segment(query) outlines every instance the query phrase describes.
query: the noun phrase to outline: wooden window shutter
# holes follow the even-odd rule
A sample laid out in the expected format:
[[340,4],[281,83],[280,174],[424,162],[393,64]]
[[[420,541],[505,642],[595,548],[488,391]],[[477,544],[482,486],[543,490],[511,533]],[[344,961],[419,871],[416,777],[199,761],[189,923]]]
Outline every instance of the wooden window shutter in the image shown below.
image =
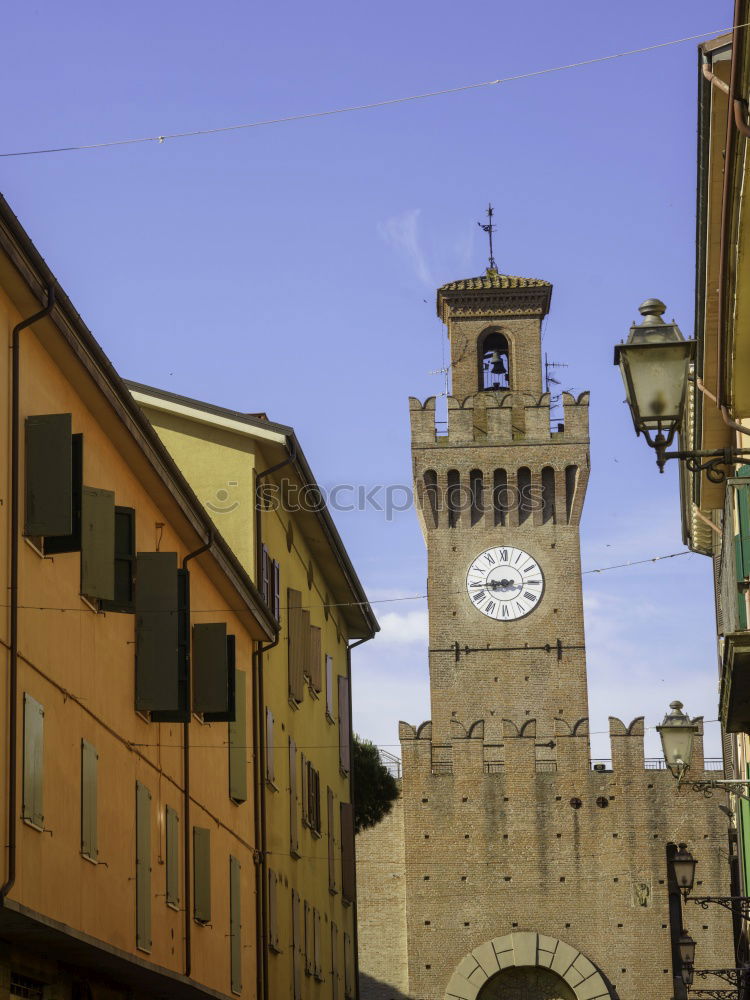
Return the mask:
[[342,870],[342,898],[349,903],[354,902],[355,894],[355,866],[353,807],[349,802],[341,802],[340,809],[341,846]]
[[194,898],[193,912],[196,921],[203,924],[209,923],[211,919],[211,870],[210,829],[193,826],[193,864]]
[[338,676],[339,744],[339,755],[340,769],[344,775],[348,775],[350,771],[351,749],[351,727],[349,697],[349,679],[345,676]]
[[301,659],[303,678],[310,679],[310,610],[301,608],[299,612],[300,622],[299,628],[300,634]]
[[323,981],[323,971],[321,953],[321,944],[322,922],[320,913],[317,909],[313,909],[313,934],[314,944],[313,969],[315,978],[319,981]]
[[115,506],[114,515],[114,596],[112,600],[102,600],[101,608],[105,610],[127,613],[134,613],[135,573],[135,549],[136,545],[135,526],[135,510],[129,507]]
[[313,798],[314,814],[313,828],[317,834],[321,834],[321,806],[320,783],[320,772],[314,768],[314,794]]
[[45,536],[44,541],[44,554],[52,554],[76,552],[81,551],[81,519],[83,496],[83,434],[72,434],[72,528],[70,534],[59,536]]
[[181,692],[178,642],[179,638],[177,554],[173,552],[148,552],[137,554],[136,621],[136,710],[141,711],[178,711],[181,707]]
[[278,922],[278,901],[277,888],[279,880],[277,873],[269,869],[268,874],[268,945],[271,950],[280,952],[280,944]]
[[351,936],[345,931],[343,937],[344,959],[344,984],[345,996],[347,999],[354,996],[354,970],[352,941]]
[[293,963],[293,1000],[301,1000],[302,982],[302,939],[303,933],[301,925],[300,898],[297,892],[293,888],[292,893],[292,941]]
[[81,521],[81,592],[84,596],[95,599],[112,600],[115,595],[115,513],[114,492],[85,486],[82,492]]
[[328,864],[328,878],[329,892],[333,893],[337,893],[335,854],[335,829],[334,792],[329,786],[327,789],[327,834]]
[[261,552],[261,583],[260,590],[265,602],[270,606],[271,602],[271,589],[270,562],[268,548],[263,542]]
[[289,782],[290,804],[290,850],[293,855],[299,856],[299,830],[297,796],[297,753],[295,741],[290,736],[289,741]]
[[304,966],[305,974],[309,976],[312,974],[312,925],[311,908],[308,902],[304,901],[303,907],[304,919],[304,956],[305,962]]
[[179,881],[180,877],[179,866],[179,817],[175,809],[167,805],[166,810],[166,904],[174,908],[179,908]]
[[226,685],[225,697],[222,703],[223,707],[220,711],[203,711],[203,718],[205,722],[234,722],[236,717],[236,636],[232,634],[226,634],[226,656],[227,670],[225,679]]
[[326,714],[330,720],[334,720],[334,680],[333,657],[327,653],[325,658],[326,672]]
[[229,902],[230,934],[230,975],[232,992],[238,995],[242,992],[242,944],[241,921],[241,868],[240,861],[230,854],[229,863]]
[[266,754],[266,765],[265,772],[266,780],[272,783],[275,781],[274,750],[274,741],[275,737],[274,730],[274,718],[270,708],[266,707],[266,744],[265,748]]
[[81,746],[81,854],[94,862],[98,859],[97,796],[97,787],[98,755],[95,747],[82,738]]
[[310,679],[312,688],[316,693],[320,693],[322,689],[322,661],[321,630],[319,627],[311,626],[310,631],[309,651],[310,663]]
[[139,782],[136,782],[136,946],[140,951],[150,952],[152,943],[151,930],[151,794],[148,788]]
[[22,816],[24,820],[40,830],[44,830],[43,792],[44,736],[44,707],[26,692],[24,698],[24,734]]
[[287,592],[288,622],[288,660],[289,682],[289,695],[292,700],[299,703],[303,700],[304,684],[304,648],[303,613],[301,606],[301,592],[289,588]]
[[246,675],[244,671],[236,670],[235,675],[236,690],[235,697],[235,720],[229,723],[228,730],[229,752],[229,796],[236,803],[246,802],[248,789],[247,778],[247,728],[246,715],[247,711],[246,698]]
[[72,417],[70,413],[59,414],[28,416],[25,421],[25,515],[24,534],[28,536],[69,536],[73,529]]
[[303,825],[308,825],[309,821],[309,763],[304,754],[300,754],[300,784],[301,816]]
[[192,668],[193,712],[211,716],[211,721],[232,721],[228,718],[230,706],[230,691],[229,664],[227,628],[225,623],[200,623],[192,626]]
[[331,1000],[339,1000],[339,978],[338,955],[338,929],[335,923],[331,922]]
[[272,603],[273,613],[276,620],[280,622],[281,614],[280,583],[280,567],[279,562],[274,560],[272,566],[273,605]]

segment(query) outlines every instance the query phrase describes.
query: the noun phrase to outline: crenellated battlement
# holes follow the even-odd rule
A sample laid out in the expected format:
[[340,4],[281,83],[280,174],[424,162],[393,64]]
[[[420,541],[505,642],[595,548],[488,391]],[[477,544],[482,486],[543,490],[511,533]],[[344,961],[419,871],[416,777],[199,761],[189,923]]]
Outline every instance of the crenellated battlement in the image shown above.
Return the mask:
[[553,441],[557,443],[588,443],[588,422],[589,392],[583,392],[577,398],[569,393],[562,393],[563,422],[553,421],[549,392],[538,396],[525,392],[507,390],[478,392],[463,398],[448,396],[448,427],[443,432],[436,423],[435,397],[430,397],[423,402],[413,397],[409,399],[413,447],[439,447],[464,446],[468,444],[487,445],[539,444]]
[[[611,759],[598,762],[590,756],[589,719],[582,718],[572,723],[561,718],[554,719],[554,735],[552,739],[539,738],[537,719],[502,720],[501,739],[498,743],[486,743],[484,720],[478,720],[467,727],[455,719],[451,721],[449,742],[437,743],[433,741],[431,720],[416,727],[402,721],[399,726],[404,773],[475,776],[510,773],[579,775],[583,772],[610,773],[621,776],[664,770],[663,761],[645,759],[644,719],[641,715],[626,726],[619,718],[609,717]],[[705,769],[703,750],[703,718],[696,720],[698,727],[694,745],[692,771],[700,775]]]

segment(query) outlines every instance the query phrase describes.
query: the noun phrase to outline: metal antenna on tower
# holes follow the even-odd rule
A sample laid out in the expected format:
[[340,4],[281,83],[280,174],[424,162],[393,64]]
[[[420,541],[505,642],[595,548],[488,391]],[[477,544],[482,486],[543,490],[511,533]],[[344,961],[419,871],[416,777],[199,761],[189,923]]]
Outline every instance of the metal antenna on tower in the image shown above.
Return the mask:
[[492,221],[494,214],[494,210],[490,202],[487,209],[488,223],[485,224],[480,222],[477,223],[482,230],[488,234],[489,242],[489,267],[493,270],[497,270],[497,266],[495,260],[493,250],[493,233],[497,230]]

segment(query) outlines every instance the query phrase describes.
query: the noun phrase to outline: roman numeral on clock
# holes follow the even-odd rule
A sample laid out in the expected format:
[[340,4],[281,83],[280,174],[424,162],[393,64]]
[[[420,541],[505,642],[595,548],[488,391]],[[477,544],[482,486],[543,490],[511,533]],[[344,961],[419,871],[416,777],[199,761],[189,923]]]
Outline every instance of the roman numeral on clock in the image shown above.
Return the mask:
[[532,602],[536,602],[537,598],[534,594],[529,591],[523,593],[523,598]]
[[472,599],[474,603],[478,605],[488,596],[486,590],[482,590],[472,595]]

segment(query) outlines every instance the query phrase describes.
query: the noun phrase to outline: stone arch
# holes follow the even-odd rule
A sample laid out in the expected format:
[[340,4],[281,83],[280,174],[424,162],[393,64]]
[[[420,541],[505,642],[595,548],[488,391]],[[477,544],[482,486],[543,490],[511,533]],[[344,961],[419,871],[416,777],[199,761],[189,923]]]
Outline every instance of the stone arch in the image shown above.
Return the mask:
[[516,967],[530,969],[536,968],[550,970],[569,988],[576,1000],[610,1000],[611,994],[603,977],[591,961],[575,948],[557,939],[530,931],[509,934],[486,942],[476,948],[460,961],[447,985],[445,1000],[477,1000],[484,986],[504,970]]

